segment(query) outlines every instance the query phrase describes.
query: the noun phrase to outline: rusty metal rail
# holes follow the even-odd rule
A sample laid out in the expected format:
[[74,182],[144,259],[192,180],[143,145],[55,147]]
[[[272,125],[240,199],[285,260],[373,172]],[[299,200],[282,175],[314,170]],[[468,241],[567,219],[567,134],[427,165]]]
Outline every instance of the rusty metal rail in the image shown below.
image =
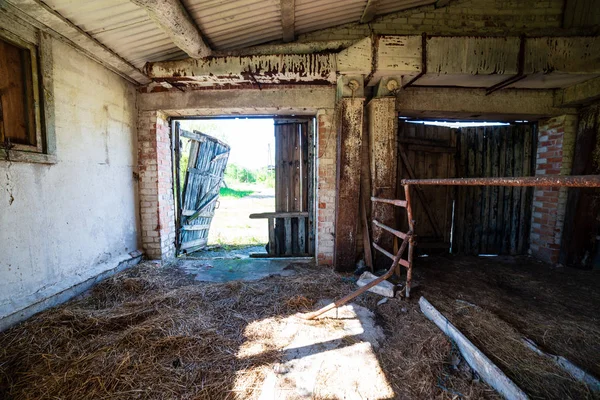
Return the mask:
[[403,186],[409,185],[434,185],[457,186],[497,186],[542,187],[600,187],[600,175],[580,175],[578,176],[546,176],[524,177],[492,177],[470,178],[423,179],[404,179],[400,181]]
[[388,271],[383,275],[355,291],[349,294],[341,299],[331,303],[324,307],[314,312],[302,315],[304,319],[311,320],[334,308],[340,307],[361,294],[365,292],[372,287],[391,277],[399,264],[402,256],[412,236],[412,231],[409,231],[406,235],[398,252],[396,255],[392,264]]

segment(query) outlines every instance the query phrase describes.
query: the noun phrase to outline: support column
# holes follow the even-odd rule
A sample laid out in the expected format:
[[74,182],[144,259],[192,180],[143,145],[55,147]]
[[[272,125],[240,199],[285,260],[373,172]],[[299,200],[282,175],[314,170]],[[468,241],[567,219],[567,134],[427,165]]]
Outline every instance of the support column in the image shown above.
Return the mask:
[[336,223],[334,267],[336,271],[352,271],[355,267],[357,229],[360,221],[359,207],[361,172],[361,158],[364,98],[342,98],[339,103],[338,147],[337,158],[336,201]]
[[[397,140],[398,122],[395,97],[373,98],[367,105],[370,146],[371,174],[371,188],[372,196],[391,199],[396,198],[397,180]],[[388,226],[395,227],[395,206],[387,204],[377,203],[372,205],[371,218]],[[388,234],[384,234],[381,228],[373,226],[372,240],[376,243],[389,251],[393,251],[393,237]],[[375,266],[381,268],[388,268],[389,260],[381,254],[375,254]]]
[[139,113],[138,128],[138,146],[139,190],[141,221],[141,239],[142,247],[147,257],[151,259],[166,261],[174,257],[175,253],[175,214],[173,194],[171,148],[167,117],[159,111],[145,111]]
[[333,265],[334,248],[336,197],[336,133],[334,121],[334,109],[328,109],[326,110],[320,110],[317,116],[318,129],[317,130],[317,150],[316,154],[317,180],[316,184],[317,188],[316,196],[317,196],[316,244],[317,261],[319,265]]
[[[551,263],[557,263],[559,258],[562,234],[564,222],[567,198],[567,188],[547,187],[539,187],[534,190],[533,207],[530,241],[530,254],[539,259]],[[536,176],[561,175],[570,175],[573,161],[577,126],[577,115],[564,115],[539,122],[536,166]]]

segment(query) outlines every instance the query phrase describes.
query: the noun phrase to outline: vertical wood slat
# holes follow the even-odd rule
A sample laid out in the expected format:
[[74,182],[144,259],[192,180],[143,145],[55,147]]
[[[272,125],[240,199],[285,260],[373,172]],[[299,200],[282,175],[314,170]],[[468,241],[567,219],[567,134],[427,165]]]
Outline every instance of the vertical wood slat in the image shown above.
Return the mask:
[[308,224],[308,254],[313,255],[315,252],[315,235],[314,216],[316,212],[316,204],[314,200],[315,166],[314,161],[315,137],[314,130],[316,121],[313,119],[308,122],[307,139],[307,151],[308,155],[307,174],[307,210],[309,211]]
[[[516,255],[518,250],[518,236],[521,207],[521,188],[513,186],[512,195],[511,225],[510,244],[509,254]],[[525,139],[523,134],[524,132],[522,125],[517,125],[512,131],[514,144],[513,149],[514,153],[513,158],[513,176],[523,176],[523,165],[522,161],[523,155],[523,148]]]
[[290,217],[286,217],[285,219],[284,217],[285,233],[285,254],[287,255],[291,255],[292,253],[292,222]]
[[268,222],[269,248],[268,254],[271,255],[275,255],[277,250],[276,246],[275,237],[275,223],[274,218],[268,218]]
[[298,248],[297,254],[305,254],[306,252],[306,219],[303,217],[298,217],[298,234],[297,238]]
[[[527,241],[530,229],[531,217],[531,208],[533,197],[533,188],[523,187],[521,190],[521,197],[519,227],[520,227],[519,234],[517,252],[519,254],[524,254],[527,250],[528,245]],[[523,176],[531,176],[533,171],[532,166],[532,160],[535,160],[532,156],[533,139],[535,132],[531,125],[525,125],[523,134],[524,138],[523,159]]]

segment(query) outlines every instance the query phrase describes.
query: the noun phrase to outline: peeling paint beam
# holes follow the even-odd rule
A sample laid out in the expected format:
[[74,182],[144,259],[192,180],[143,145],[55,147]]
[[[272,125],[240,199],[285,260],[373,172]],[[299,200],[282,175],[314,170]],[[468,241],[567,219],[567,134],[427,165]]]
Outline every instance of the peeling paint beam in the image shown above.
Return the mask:
[[374,18],[377,14],[379,4],[380,0],[368,0],[368,1],[363,12],[360,22],[363,23],[367,23],[374,19]]
[[203,58],[210,56],[212,52],[211,48],[206,44],[198,28],[187,11],[179,0],[130,0],[135,4],[145,9],[150,17],[171,39],[175,45],[185,52],[191,57],[196,59]]
[[295,38],[295,0],[281,0],[281,21],[283,32],[283,42],[292,42]]

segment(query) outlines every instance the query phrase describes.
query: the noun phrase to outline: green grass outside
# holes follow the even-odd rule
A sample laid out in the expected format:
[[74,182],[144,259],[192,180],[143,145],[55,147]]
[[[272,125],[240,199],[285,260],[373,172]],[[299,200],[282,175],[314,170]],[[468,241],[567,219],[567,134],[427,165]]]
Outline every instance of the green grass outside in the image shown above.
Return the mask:
[[221,197],[224,197],[243,198],[253,193],[253,191],[251,190],[238,190],[231,188],[225,187],[221,187],[219,193]]

